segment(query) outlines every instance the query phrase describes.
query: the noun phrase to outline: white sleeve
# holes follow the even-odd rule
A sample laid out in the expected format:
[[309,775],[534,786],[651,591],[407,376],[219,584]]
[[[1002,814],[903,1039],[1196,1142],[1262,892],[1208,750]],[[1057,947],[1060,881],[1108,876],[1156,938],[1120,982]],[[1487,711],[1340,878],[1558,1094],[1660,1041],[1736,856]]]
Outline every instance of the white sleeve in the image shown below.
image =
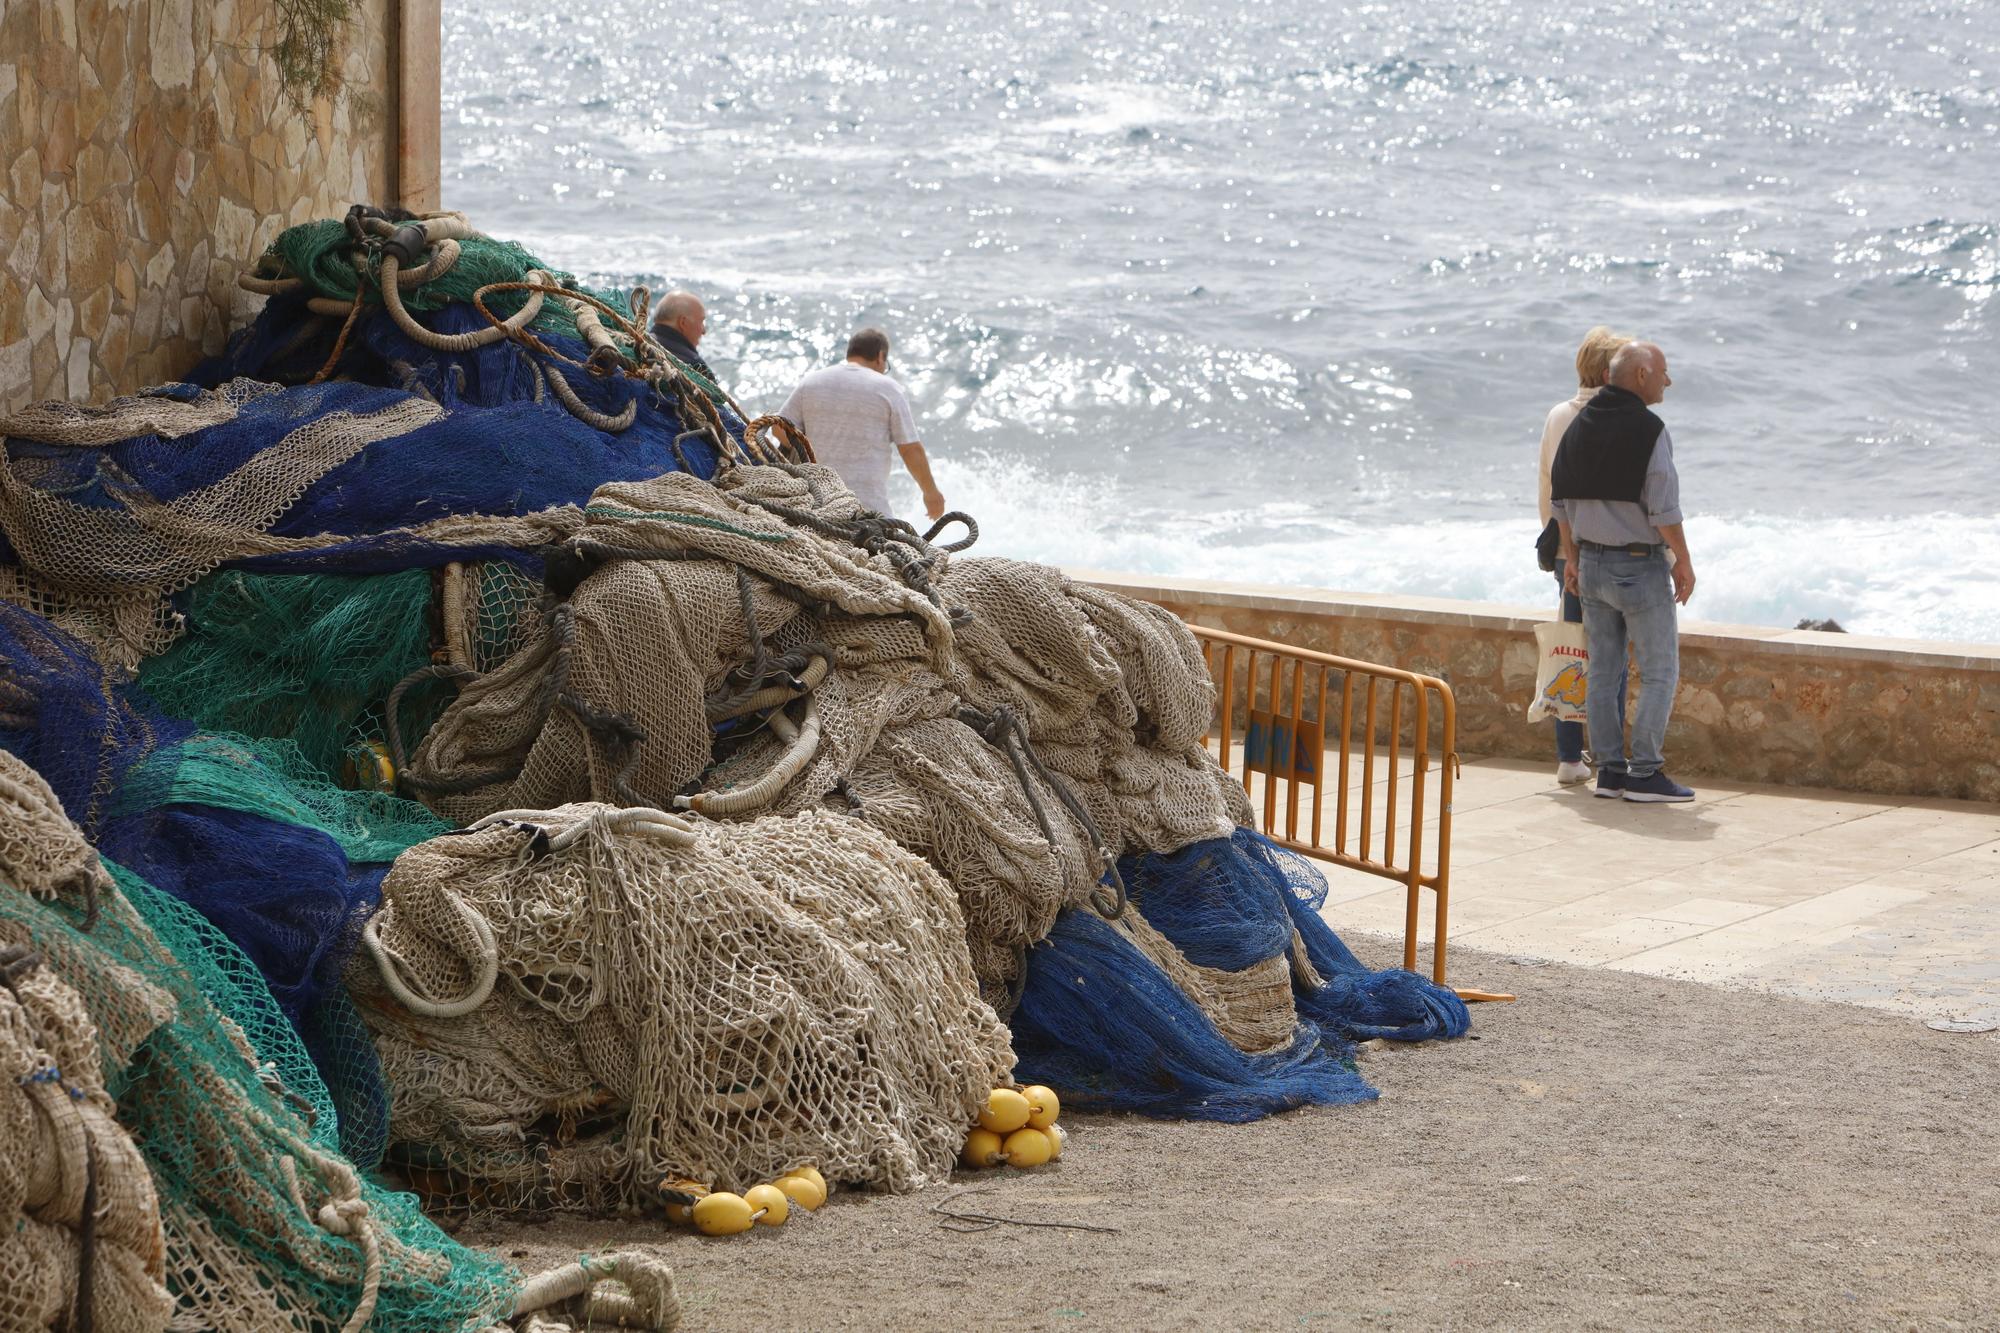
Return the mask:
[[803,386],[803,381],[791,391],[777,414],[794,425],[803,428],[802,410],[799,400]]
[[912,411],[905,392],[900,384],[890,379],[887,384],[888,392],[889,425],[893,443],[899,446],[920,441]]

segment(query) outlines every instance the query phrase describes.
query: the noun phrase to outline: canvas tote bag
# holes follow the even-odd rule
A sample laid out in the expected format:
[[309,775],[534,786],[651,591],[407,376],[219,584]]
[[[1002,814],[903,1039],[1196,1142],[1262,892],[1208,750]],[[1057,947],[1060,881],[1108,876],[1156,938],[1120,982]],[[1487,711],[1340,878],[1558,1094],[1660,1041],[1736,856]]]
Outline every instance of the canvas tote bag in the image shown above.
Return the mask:
[[1586,693],[1589,659],[1583,625],[1564,621],[1538,623],[1535,628],[1539,661],[1534,695],[1527,709],[1528,720],[1538,722],[1546,719],[1581,722],[1586,719]]

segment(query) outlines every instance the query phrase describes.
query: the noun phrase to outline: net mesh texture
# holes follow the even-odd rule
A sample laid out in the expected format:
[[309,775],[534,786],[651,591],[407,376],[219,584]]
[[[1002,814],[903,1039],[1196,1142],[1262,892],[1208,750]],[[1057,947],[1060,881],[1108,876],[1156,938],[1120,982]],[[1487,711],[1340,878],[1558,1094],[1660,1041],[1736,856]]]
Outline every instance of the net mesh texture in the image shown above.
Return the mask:
[[[476,291],[547,270],[528,253],[437,217],[421,273],[389,284],[381,218],[286,231],[259,270],[273,299],[195,379],[89,409],[46,403],[0,423],[0,742],[42,778],[101,883],[102,920],[86,936],[76,902],[17,893],[3,901],[45,963],[106,1036],[101,1083],[78,1082],[80,1104],[112,1105],[155,1179],[164,1268],[176,1309],[230,1327],[338,1327],[373,1289],[379,1327],[478,1327],[536,1299],[554,1311],[611,1281],[620,1318],[671,1326],[671,1279],[634,1253],[530,1283],[452,1245],[356,1170],[383,1161],[453,1213],[630,1209],[670,1177],[741,1186],[811,1161],[837,1180],[900,1191],[944,1174],[986,1090],[1014,1075],[1051,1083],[1073,1106],[1228,1120],[1373,1096],[1350,1059],[1355,1039],[1457,1036],[1465,1006],[1421,977],[1365,969],[1320,920],[1320,872],[1255,834],[1245,793],[1202,749],[1215,701],[1198,643],[1171,615],[1026,562],[983,558],[862,508],[834,473],[760,446],[729,398],[632,334],[645,295],[587,294],[556,273],[534,318],[494,331],[528,296]],[[19,1023],[12,1060],[74,1063],[74,1048]],[[231,1263],[282,1275],[230,1307]],[[155,989],[96,980],[112,961]]]

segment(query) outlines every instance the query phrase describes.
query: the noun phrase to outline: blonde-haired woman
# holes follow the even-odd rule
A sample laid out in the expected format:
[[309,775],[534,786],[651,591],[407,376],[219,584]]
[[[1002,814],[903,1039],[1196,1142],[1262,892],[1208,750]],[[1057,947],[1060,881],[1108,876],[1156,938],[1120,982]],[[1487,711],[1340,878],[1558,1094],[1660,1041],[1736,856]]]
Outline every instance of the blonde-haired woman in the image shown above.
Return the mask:
[[[1586,402],[1607,382],[1611,357],[1634,339],[1601,325],[1586,332],[1574,359],[1579,387],[1575,395],[1551,408],[1544,422],[1539,455],[1538,501],[1544,536],[1541,550],[1553,549],[1547,535],[1554,518],[1551,503],[1551,468],[1562,437]],[[1591,772],[1585,761],[1585,729],[1582,723],[1558,721],[1555,725],[1558,759],[1557,780],[1566,786],[1588,781]],[[1564,563],[1557,548],[1553,566],[1563,621],[1582,624],[1582,608],[1577,596],[1564,590]]]

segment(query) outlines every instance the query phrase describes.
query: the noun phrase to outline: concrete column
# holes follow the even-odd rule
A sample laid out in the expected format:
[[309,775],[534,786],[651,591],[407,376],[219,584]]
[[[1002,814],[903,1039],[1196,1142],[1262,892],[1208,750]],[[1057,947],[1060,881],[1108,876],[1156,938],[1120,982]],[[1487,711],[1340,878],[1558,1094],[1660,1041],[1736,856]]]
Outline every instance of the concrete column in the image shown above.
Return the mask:
[[441,209],[441,0],[399,0],[397,7],[397,144],[396,173],[398,204],[418,213]]

